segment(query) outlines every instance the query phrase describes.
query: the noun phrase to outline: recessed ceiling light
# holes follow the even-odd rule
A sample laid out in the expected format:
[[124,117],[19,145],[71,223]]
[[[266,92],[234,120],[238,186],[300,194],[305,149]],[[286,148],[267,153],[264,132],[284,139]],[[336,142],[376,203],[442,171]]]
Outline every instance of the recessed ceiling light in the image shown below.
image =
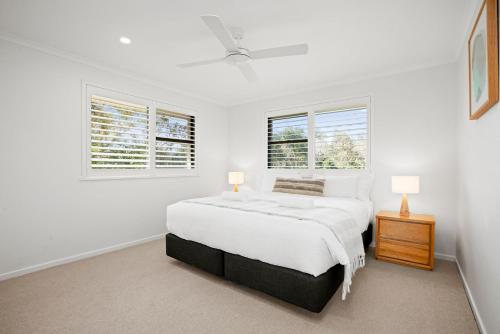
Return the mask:
[[123,36],[121,37],[120,38],[120,42],[123,44],[129,44],[131,43],[131,39],[127,37]]

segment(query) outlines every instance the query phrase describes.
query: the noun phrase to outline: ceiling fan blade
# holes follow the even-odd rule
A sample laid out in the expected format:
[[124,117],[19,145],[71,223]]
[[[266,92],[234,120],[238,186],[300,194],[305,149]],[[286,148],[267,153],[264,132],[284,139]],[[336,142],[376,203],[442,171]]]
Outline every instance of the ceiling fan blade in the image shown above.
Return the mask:
[[258,59],[278,57],[288,56],[299,55],[307,54],[308,50],[308,44],[296,44],[298,45],[293,45],[271,48],[252,51],[249,54],[252,59]]
[[205,65],[216,63],[223,62],[225,58],[216,58],[218,59],[214,59],[201,61],[192,62],[188,63],[178,64],[177,67],[182,68],[187,68]]
[[227,50],[235,50],[239,48],[232,36],[229,30],[225,26],[222,21],[218,16],[212,15],[204,15],[206,16],[201,16],[201,18]]
[[236,67],[238,67],[245,77],[249,82],[254,82],[258,81],[258,79],[257,75],[251,66],[247,63],[242,63],[244,64],[240,64]]

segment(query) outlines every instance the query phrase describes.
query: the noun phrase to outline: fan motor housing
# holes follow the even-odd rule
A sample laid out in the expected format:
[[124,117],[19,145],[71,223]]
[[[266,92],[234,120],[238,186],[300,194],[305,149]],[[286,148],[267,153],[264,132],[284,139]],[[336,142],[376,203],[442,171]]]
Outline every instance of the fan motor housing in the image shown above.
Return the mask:
[[234,65],[236,65],[250,62],[251,58],[248,53],[248,50],[243,48],[238,48],[238,50],[234,50],[228,51],[226,56],[225,59],[227,63]]

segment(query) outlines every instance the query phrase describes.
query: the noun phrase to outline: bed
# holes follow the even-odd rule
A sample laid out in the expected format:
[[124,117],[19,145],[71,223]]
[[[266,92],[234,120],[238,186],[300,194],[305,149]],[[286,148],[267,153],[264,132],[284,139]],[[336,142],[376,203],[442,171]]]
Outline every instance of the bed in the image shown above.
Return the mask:
[[[219,196],[177,202],[167,208],[166,255],[195,266],[231,281],[263,292],[313,312],[320,312],[344,280],[344,267],[332,253],[338,251],[326,237],[325,227],[305,217],[297,218],[298,212],[309,211],[278,207],[271,210],[278,210],[279,214],[271,214],[265,210],[260,210],[260,205],[231,201],[223,201]],[[353,198],[322,198],[314,198],[315,211],[323,210],[336,219],[351,219],[359,229],[365,249],[372,241],[372,223],[373,208],[371,201],[363,201]],[[278,203],[290,195],[286,194],[265,192],[253,194],[253,201],[260,203]],[[310,200],[311,196],[302,196],[304,201]],[[301,196],[292,195],[296,199]]]

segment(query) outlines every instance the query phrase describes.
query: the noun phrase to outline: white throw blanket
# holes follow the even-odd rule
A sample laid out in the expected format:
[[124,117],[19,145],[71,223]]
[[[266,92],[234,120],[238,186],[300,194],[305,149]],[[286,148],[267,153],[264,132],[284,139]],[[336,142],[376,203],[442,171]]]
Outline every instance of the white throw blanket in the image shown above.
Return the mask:
[[[341,209],[325,206],[319,206],[309,209],[290,208],[281,206],[276,202],[274,198],[262,196],[258,197],[252,197],[247,201],[233,201],[224,199],[220,196],[188,200],[184,202],[208,205],[245,211],[298,219],[312,221],[326,227],[332,234],[334,238],[323,238],[326,243],[332,257],[336,257],[340,264],[344,265],[344,277],[342,299],[344,300],[350,289],[352,278],[358,268],[364,267],[365,261],[365,254],[362,239],[359,228],[354,219],[348,212]],[[331,218],[335,215],[335,219]]]

